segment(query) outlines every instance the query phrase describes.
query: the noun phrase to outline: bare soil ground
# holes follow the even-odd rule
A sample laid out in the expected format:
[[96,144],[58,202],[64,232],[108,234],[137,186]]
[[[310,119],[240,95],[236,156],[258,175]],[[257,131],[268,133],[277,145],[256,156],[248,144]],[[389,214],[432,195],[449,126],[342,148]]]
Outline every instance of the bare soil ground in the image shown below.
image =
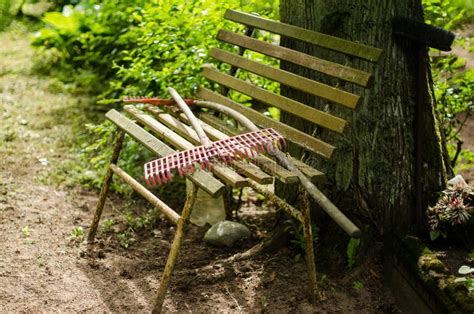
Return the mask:
[[[120,246],[115,233],[101,233],[98,244],[91,248],[70,236],[73,228],[81,226],[87,233],[98,193],[79,186],[54,184],[58,169],[73,158],[70,149],[76,135],[72,122],[81,112],[81,102],[87,102],[86,98],[59,92],[52,87],[55,83],[52,79],[36,76],[31,72],[33,54],[26,34],[18,30],[0,34],[0,180],[0,312],[148,312],[156,291],[174,232],[172,226],[164,221],[159,221],[153,230],[147,230],[137,233],[135,242],[127,249]],[[324,268],[319,269],[320,301],[315,305],[308,304],[306,292],[309,284],[304,261],[295,261],[295,252],[287,249],[228,265],[221,264],[220,260],[252,246],[267,232],[274,216],[271,208],[256,208],[250,203],[243,212],[253,211],[254,215],[242,215],[243,222],[249,225],[254,235],[252,239],[238,248],[225,250],[207,247],[202,241],[203,228],[191,227],[185,240],[165,303],[168,312],[339,312],[388,313],[397,312],[383,286],[380,247],[374,246],[368,255],[360,258],[360,265],[350,272],[343,263],[339,270],[325,274]],[[139,210],[140,202],[114,196],[107,204],[103,220],[112,217],[120,221],[120,211],[131,206]]]

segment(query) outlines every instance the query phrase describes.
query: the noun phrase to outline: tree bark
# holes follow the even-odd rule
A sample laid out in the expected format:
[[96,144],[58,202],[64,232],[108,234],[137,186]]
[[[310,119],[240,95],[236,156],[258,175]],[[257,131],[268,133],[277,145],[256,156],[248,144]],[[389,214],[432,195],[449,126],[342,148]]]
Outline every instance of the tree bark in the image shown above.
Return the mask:
[[[342,136],[320,128],[283,112],[280,120],[337,146],[336,157],[329,162],[293,146],[289,147],[290,151],[326,173],[329,180],[324,189],[330,199],[342,210],[353,218],[364,217],[361,221],[371,221],[381,234],[390,231],[406,232],[410,227],[424,225],[424,212],[436,193],[444,187],[446,178],[438,127],[435,119],[433,102],[429,92],[433,89],[427,78],[429,69],[423,60],[428,60],[426,48],[420,47],[406,39],[398,39],[392,35],[391,20],[395,15],[422,19],[421,0],[380,1],[374,0],[280,0],[280,21],[383,49],[384,53],[378,64],[349,57],[298,41],[281,37],[281,45],[333,61],[351,66],[374,74],[374,85],[367,89],[326,77],[318,73],[287,62],[281,62],[281,68],[311,78],[316,79],[362,96],[364,101],[357,112],[323,101],[304,93],[281,85],[281,94],[329,112],[349,121],[349,130]],[[277,187],[277,193],[290,200],[297,194],[291,187],[281,185]]]

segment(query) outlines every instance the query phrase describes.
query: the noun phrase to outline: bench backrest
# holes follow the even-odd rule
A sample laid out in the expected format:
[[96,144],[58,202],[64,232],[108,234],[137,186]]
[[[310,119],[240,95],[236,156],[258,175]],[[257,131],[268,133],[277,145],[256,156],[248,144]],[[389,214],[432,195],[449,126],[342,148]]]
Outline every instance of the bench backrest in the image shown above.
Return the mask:
[[[238,46],[242,50],[250,50],[304,67],[343,81],[349,82],[364,87],[369,87],[373,79],[371,74],[357,69],[322,59],[297,51],[265,42],[248,36],[242,35],[222,29],[217,36],[220,41]],[[212,48],[210,53],[212,57],[233,67],[250,72],[295,89],[305,92],[335,104],[355,110],[361,101],[360,96],[329,85],[251,60],[240,55],[216,48]],[[225,87],[246,95],[262,103],[276,108],[320,126],[338,133],[342,133],[348,122],[340,118],[297,101],[272,92],[251,83],[222,72],[209,65],[204,65],[202,73],[204,77]],[[328,49],[373,62],[377,62],[383,50],[287,24],[232,10],[228,10],[225,15],[226,19],[243,24],[250,28],[259,29],[283,36],[303,41]],[[201,86],[196,94],[199,98],[220,103],[240,112],[260,126],[275,128],[290,141],[306,149],[329,159],[333,154],[335,147],[302,131],[271,118],[253,109],[238,103],[224,96]]]

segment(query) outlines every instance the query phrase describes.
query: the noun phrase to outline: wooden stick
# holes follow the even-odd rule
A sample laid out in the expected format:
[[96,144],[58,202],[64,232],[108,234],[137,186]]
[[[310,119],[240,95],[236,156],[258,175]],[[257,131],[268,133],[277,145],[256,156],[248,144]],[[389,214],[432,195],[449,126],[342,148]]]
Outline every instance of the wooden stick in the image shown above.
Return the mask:
[[252,180],[248,180],[249,186],[257,192],[265,196],[269,202],[277,207],[282,209],[286,211],[288,214],[296,219],[301,223],[305,222],[304,221],[303,214],[298,210],[274,194],[265,189],[260,186],[255,182]]
[[177,229],[165,267],[161,280],[160,285],[155,301],[154,301],[152,313],[161,313],[163,304],[165,297],[170,281],[171,277],[176,261],[183,238],[184,238],[185,228],[190,216],[192,208],[196,199],[197,187],[193,182],[191,192],[187,196],[185,204],[182,211],[181,216],[177,223]]
[[154,195],[136,180],[115,164],[111,164],[112,171],[116,174],[138,193],[151,203],[155,207],[161,211],[169,220],[176,224],[180,217],[177,213],[162,201]]
[[202,145],[209,146],[211,143],[210,139],[208,138],[196,117],[195,116],[181,97],[176,91],[176,90],[170,87],[166,88],[180,108],[188,118],[199,137]]
[[316,296],[318,289],[316,268],[314,252],[313,238],[311,220],[311,211],[308,202],[304,194],[303,215],[304,218],[303,225],[305,244],[305,258],[307,266],[310,279],[311,288],[310,295],[310,299],[313,304],[317,303],[316,302]]
[[125,132],[119,129],[117,132],[115,145],[113,151],[109,167],[105,176],[96,207],[96,209],[92,223],[88,234],[87,241],[89,244],[94,242],[95,237],[100,219],[101,217],[112,178],[113,172],[111,166],[117,163],[122,146],[125,134]]

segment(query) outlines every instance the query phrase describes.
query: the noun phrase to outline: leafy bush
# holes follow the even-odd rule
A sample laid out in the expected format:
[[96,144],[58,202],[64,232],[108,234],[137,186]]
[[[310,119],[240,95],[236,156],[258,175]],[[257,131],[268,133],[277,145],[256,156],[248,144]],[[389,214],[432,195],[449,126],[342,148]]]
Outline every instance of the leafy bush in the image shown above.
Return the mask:
[[[472,96],[474,92],[474,70],[465,70],[466,60],[454,54],[446,56],[438,54],[436,51],[432,51],[432,69],[435,91],[435,96],[437,103],[437,112],[441,125],[446,137],[448,149],[453,167],[457,166],[455,170],[460,170],[474,166],[474,154],[470,151],[462,148],[463,141],[460,133],[466,121],[472,114],[474,106]],[[474,17],[474,2],[471,0],[422,0],[425,13],[425,20],[429,23],[450,30],[455,30]],[[454,44],[462,46],[466,49],[472,50],[471,42],[471,38],[463,38],[458,35]]]
[[[262,15],[273,17],[277,11],[278,1],[254,1],[228,0],[219,2],[207,0],[164,0],[158,5],[145,0],[109,1],[84,0],[75,6],[65,6],[61,12],[50,12],[45,14],[44,19],[45,27],[35,34],[32,44],[38,48],[37,70],[56,75],[64,82],[74,83],[76,92],[91,92],[99,94],[98,99],[101,104],[114,104],[125,95],[139,95],[167,97],[166,86],[173,86],[184,96],[191,96],[198,85],[204,85],[213,88],[210,84],[205,82],[199,74],[202,64],[213,62],[208,56],[208,49],[219,45],[215,37],[219,28],[243,27],[222,19],[226,8],[242,9],[250,12],[257,11]],[[99,186],[101,179],[101,174],[107,164],[112,144],[113,126],[106,124],[88,126],[90,140],[82,145],[80,152],[81,162],[76,168],[79,179],[82,183],[93,186]],[[152,158],[151,154],[127,139],[121,158],[123,165],[129,173],[141,176],[143,162]],[[271,60],[256,54],[254,58]],[[114,188],[123,191],[118,184]],[[271,40],[268,34],[263,34],[267,39]]]
[[[41,47],[40,52],[55,51],[58,57],[54,66],[69,70],[66,79],[78,81],[77,72],[84,72],[94,74],[83,79],[82,85],[94,88],[96,92],[101,92],[102,103],[113,102],[125,95],[166,95],[165,87],[172,86],[185,95],[191,95],[196,86],[204,82],[198,74],[203,63],[212,61],[208,56],[208,48],[218,45],[215,35],[219,29],[230,22],[223,20],[224,9],[242,6],[248,9],[254,7],[267,12],[274,12],[276,1],[264,1],[255,6],[256,1],[251,1],[246,4],[236,0],[230,0],[217,2],[208,0],[178,1],[161,1],[159,5],[142,0],[123,1],[99,1],[89,0],[81,2],[77,7],[65,6],[62,13],[56,12],[46,13],[44,20],[46,26],[35,35],[33,45]],[[71,72],[76,72],[76,76],[71,76]],[[55,68],[49,63],[48,68]]]
[[460,26],[464,22],[469,21],[474,15],[474,2],[471,0],[422,0],[425,16],[425,21],[430,24],[432,24],[445,29],[454,29]]

